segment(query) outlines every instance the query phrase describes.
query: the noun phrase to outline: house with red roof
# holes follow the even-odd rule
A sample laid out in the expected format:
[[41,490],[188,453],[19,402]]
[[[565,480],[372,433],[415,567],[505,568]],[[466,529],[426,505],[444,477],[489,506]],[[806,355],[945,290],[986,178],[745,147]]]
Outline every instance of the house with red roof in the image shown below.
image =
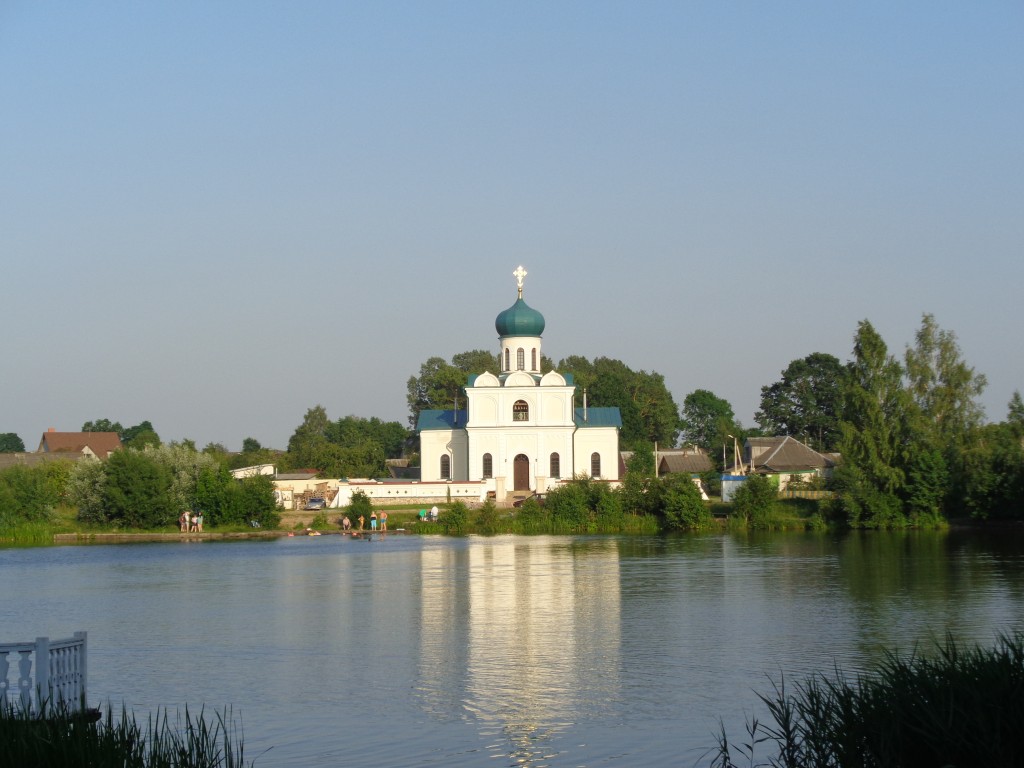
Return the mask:
[[121,440],[116,432],[59,432],[54,428],[50,428],[42,436],[37,453],[63,453],[70,454],[79,453],[85,457],[106,460],[112,452],[122,447]]

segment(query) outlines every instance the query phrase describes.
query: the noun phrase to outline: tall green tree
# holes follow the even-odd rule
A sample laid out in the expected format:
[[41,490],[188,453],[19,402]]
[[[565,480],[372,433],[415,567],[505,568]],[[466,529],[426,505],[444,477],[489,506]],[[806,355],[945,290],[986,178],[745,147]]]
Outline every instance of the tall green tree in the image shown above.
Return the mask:
[[906,436],[903,457],[907,478],[904,497],[915,516],[939,519],[941,515],[962,507],[966,493],[966,460],[983,420],[983,410],[978,400],[986,384],[985,376],[976,372],[964,362],[954,333],[940,328],[931,314],[924,314],[913,346],[908,346],[905,355],[905,374],[907,397]]
[[906,409],[906,399],[902,384],[902,369],[870,322],[864,320],[859,323],[854,339],[853,359],[848,365],[844,381],[840,447],[843,458],[833,477],[839,496],[838,503],[848,522],[855,527],[900,527],[906,524],[899,495],[906,478],[900,466]]
[[954,333],[940,328],[931,314],[924,314],[920,328],[916,333],[914,346],[906,349],[905,360],[907,388],[913,405],[937,443],[955,451],[963,448],[969,440],[972,431],[982,423],[984,414],[978,400],[987,383],[986,376],[976,372],[964,362]]
[[326,434],[329,422],[325,407],[319,404],[307,410],[302,423],[298,426],[289,440],[288,449],[290,453],[298,452],[305,444],[318,441],[326,442]]
[[6,433],[0,433],[0,453],[13,453],[25,451],[25,446],[22,440],[16,433],[10,432]]
[[727,443],[731,446],[732,440],[727,436],[732,435],[738,439],[742,438],[742,428],[736,420],[731,404],[708,390],[698,389],[684,397],[682,413],[682,432],[684,441],[691,443],[703,449],[711,456],[717,456],[717,448]]
[[754,415],[762,429],[772,435],[789,435],[806,439],[819,451],[833,451],[839,439],[839,426],[844,369],[838,358],[826,353],[813,353],[804,358],[792,361],[783,372],[780,380],[761,389],[761,409]]

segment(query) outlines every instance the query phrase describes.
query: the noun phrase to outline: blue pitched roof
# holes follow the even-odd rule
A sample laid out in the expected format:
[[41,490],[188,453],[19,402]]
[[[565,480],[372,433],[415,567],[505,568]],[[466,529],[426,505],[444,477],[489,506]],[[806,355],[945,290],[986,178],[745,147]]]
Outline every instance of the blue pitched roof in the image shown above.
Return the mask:
[[465,426],[467,419],[467,411],[463,409],[458,411],[450,410],[424,410],[420,412],[417,422],[416,431],[433,430],[449,430],[457,428],[461,429]]
[[622,423],[620,411],[618,407],[589,407],[587,410],[587,417],[584,421],[584,409],[578,406],[575,410],[575,423],[578,428],[597,427],[613,427],[621,429]]

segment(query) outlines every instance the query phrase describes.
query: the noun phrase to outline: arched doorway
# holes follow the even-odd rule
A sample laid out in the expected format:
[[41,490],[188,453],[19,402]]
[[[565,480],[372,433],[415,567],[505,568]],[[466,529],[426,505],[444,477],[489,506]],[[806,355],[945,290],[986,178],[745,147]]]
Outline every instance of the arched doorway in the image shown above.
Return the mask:
[[527,456],[523,454],[518,454],[514,460],[514,491],[529,490],[529,460]]

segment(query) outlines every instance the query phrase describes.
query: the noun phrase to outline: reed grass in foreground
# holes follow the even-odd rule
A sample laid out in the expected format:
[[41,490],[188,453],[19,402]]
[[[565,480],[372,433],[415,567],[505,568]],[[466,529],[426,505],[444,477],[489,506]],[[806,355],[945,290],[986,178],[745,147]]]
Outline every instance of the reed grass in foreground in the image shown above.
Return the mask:
[[847,681],[837,669],[834,679],[815,674],[789,694],[783,682],[776,685],[773,695],[761,695],[772,722],[749,721],[743,743],[733,743],[723,728],[712,764],[713,768],[737,768],[741,766],[778,766],[782,768],[873,768],[964,768],[976,766],[1024,766],[1024,632],[1000,636],[993,648],[960,648],[950,636],[942,646],[936,643],[934,657],[913,652],[908,658],[888,652],[876,671]]
[[242,741],[230,712],[219,713],[210,721],[202,711],[197,715],[177,713],[172,719],[166,710],[149,717],[144,727],[124,708],[117,718],[109,706],[99,722],[82,717],[64,707],[49,708],[41,717],[7,705],[0,705],[0,765],[24,768],[67,768],[85,766],[92,768],[238,768],[245,766]]

